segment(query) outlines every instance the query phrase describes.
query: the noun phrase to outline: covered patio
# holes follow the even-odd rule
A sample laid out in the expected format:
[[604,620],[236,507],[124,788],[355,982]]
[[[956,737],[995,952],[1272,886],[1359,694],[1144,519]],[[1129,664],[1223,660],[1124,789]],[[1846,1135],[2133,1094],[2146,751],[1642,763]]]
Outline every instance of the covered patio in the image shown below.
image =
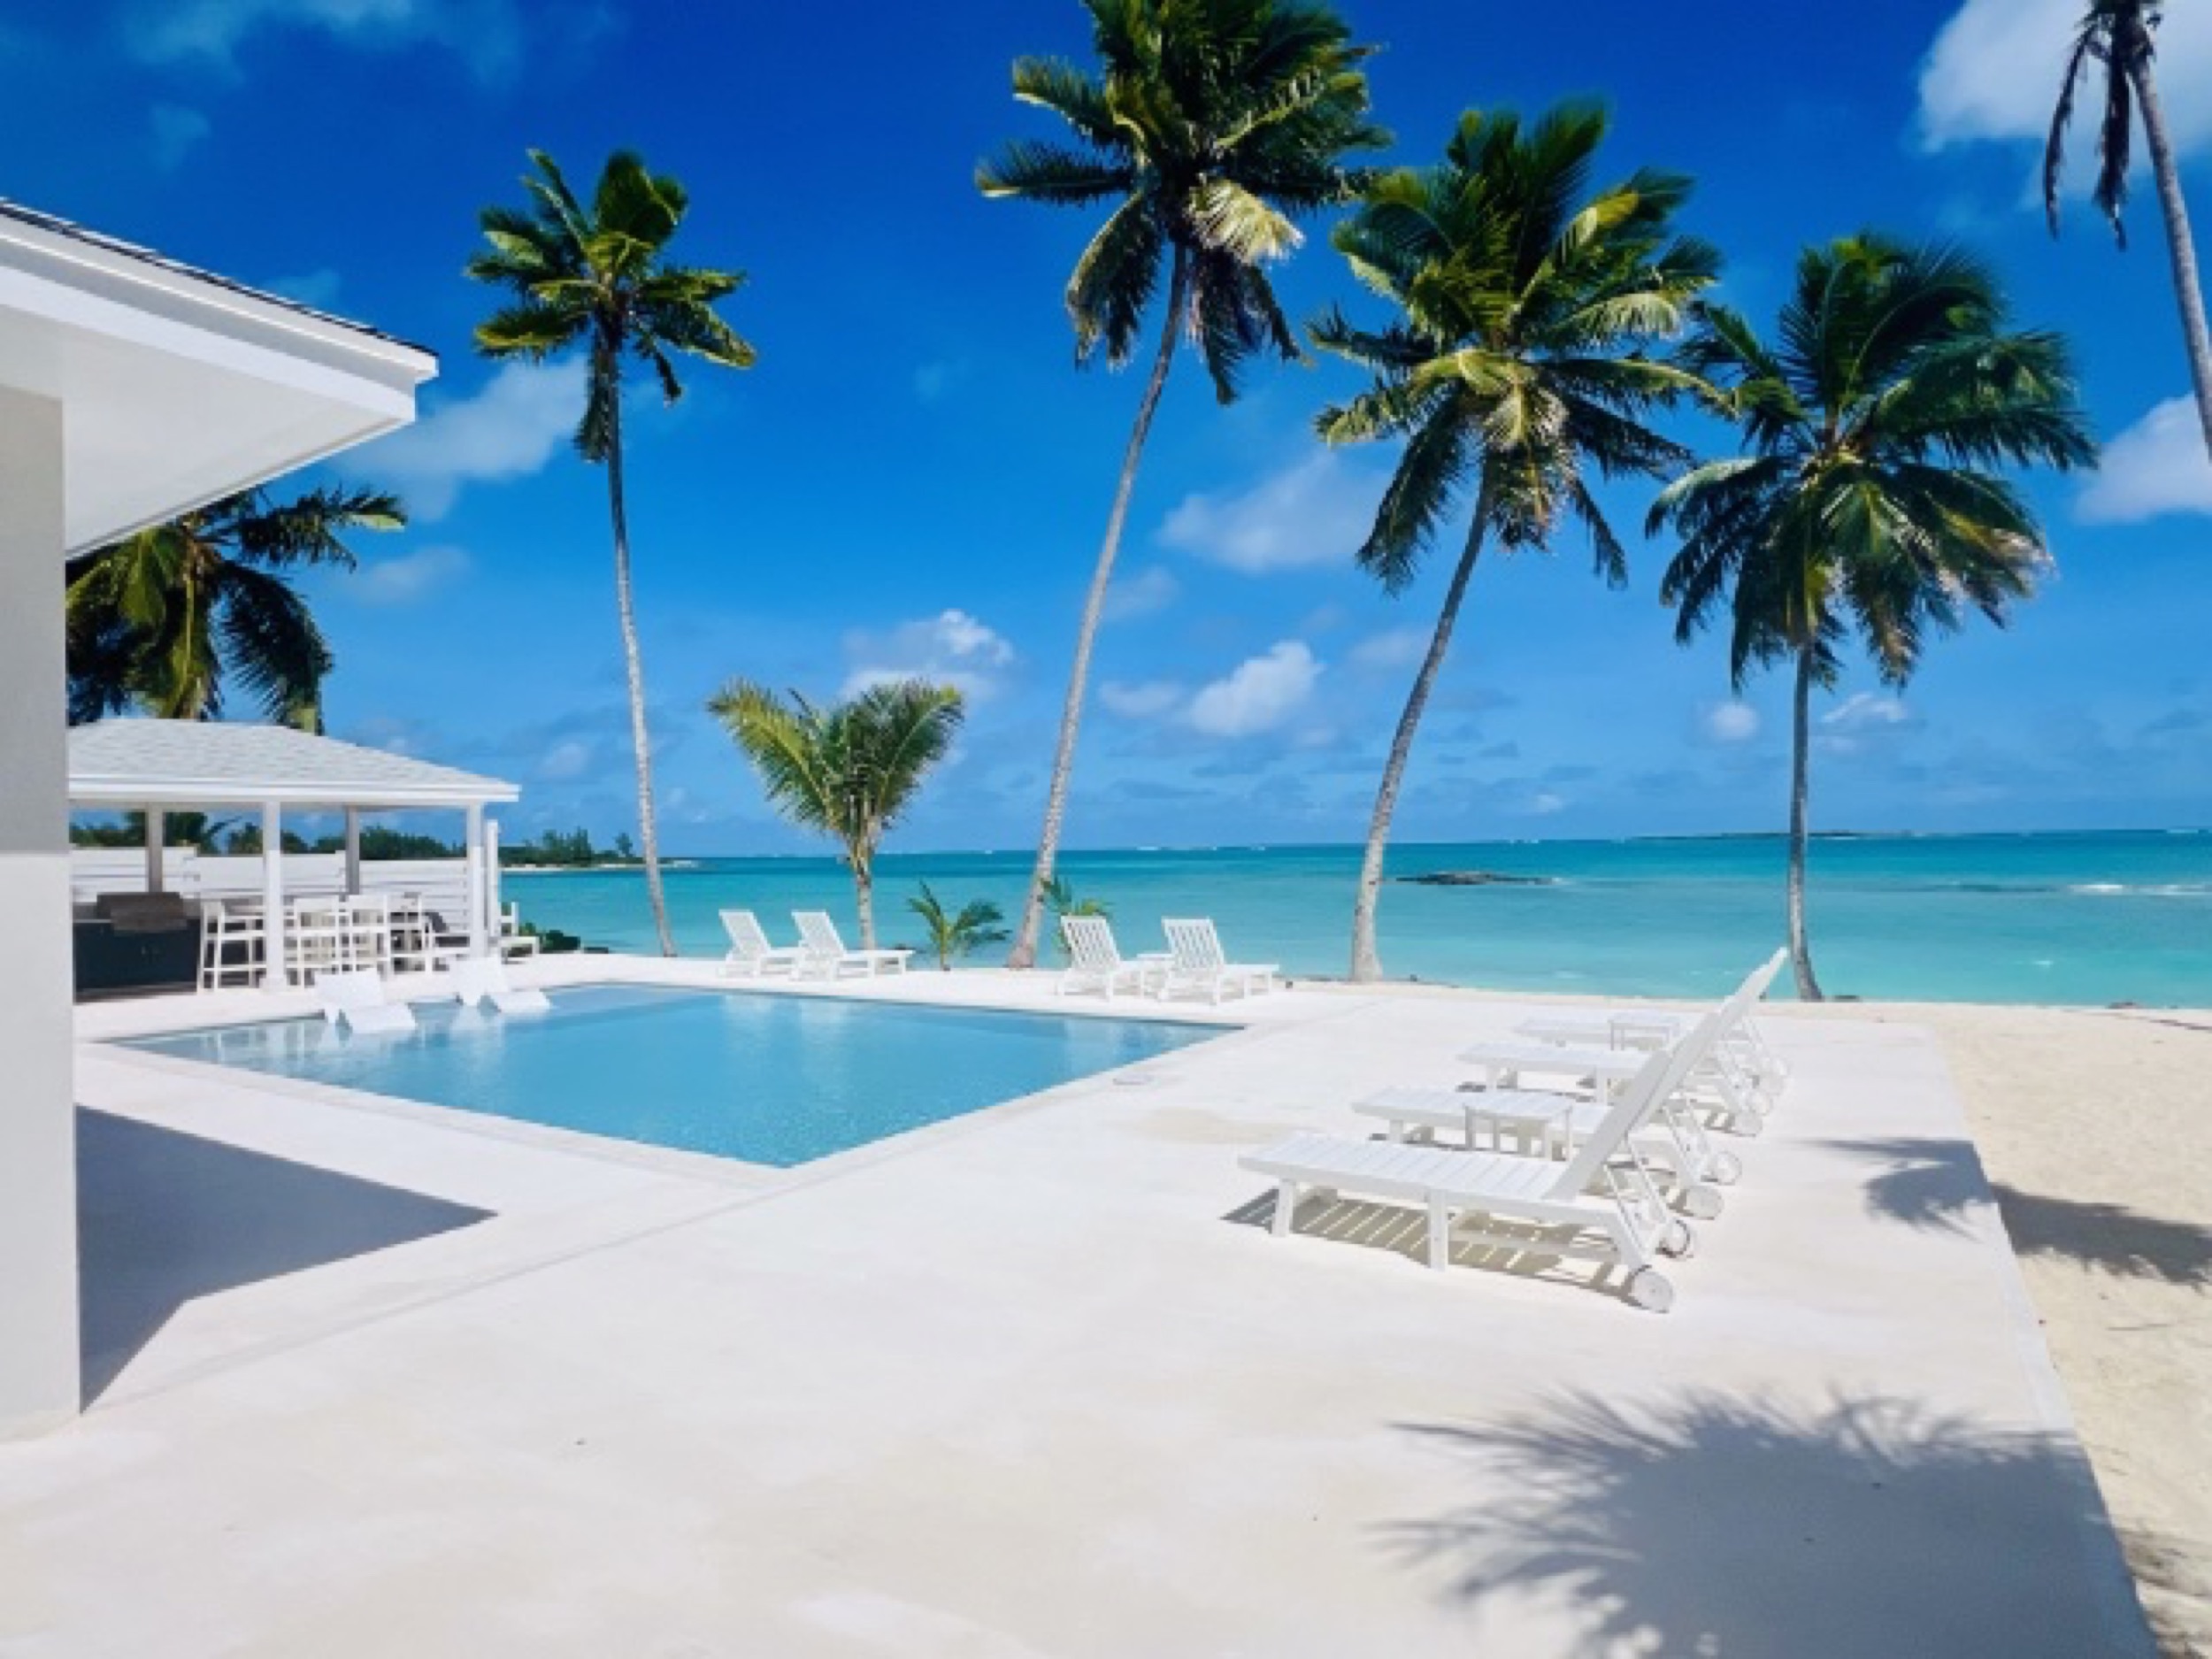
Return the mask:
[[[251,912],[261,985],[277,990],[293,982],[298,964],[293,959],[294,905],[306,885],[319,897],[328,884],[300,878],[299,861],[281,854],[287,812],[342,813],[344,830],[336,896],[357,900],[365,895],[360,825],[365,814],[401,811],[458,811],[465,819],[460,900],[442,919],[465,933],[470,955],[482,955],[499,933],[498,826],[486,809],[520,798],[515,784],[285,727],[150,719],[120,719],[73,728],[69,736],[69,800],[73,810],[138,810],[144,813],[143,892],[160,895],[182,874],[186,898],[201,900],[211,925],[227,905]],[[163,842],[163,823],[169,811],[242,810],[258,813],[261,857],[201,861],[206,865],[241,866],[219,885],[203,867],[173,868]],[[258,892],[238,891],[237,875],[258,878]]]
[[11,1082],[0,1102],[0,1438],[42,1432],[73,1417],[79,1405],[76,1203],[70,1039],[72,945],[63,606],[65,558],[408,424],[417,388],[435,373],[435,358],[418,348],[32,211],[0,202],[0,1046]]

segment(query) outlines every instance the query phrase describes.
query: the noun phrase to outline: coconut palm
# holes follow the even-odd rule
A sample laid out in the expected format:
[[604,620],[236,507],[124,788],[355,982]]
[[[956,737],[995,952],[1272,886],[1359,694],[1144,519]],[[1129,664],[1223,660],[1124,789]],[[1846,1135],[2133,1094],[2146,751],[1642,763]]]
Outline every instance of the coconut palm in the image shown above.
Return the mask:
[[1671,229],[1689,183],[1678,174],[1645,171],[1594,191],[1588,178],[1609,121],[1601,108],[1570,104],[1526,126],[1510,111],[1463,115],[1438,166],[1394,171],[1375,180],[1333,240],[1363,284],[1396,305],[1402,314],[1376,333],[1355,328],[1339,311],[1312,326],[1314,342],[1372,372],[1372,388],[1317,417],[1317,431],[1333,445],[1394,438],[1405,446],[1356,562],[1394,595],[1412,583],[1432,539],[1471,495],[1463,541],[1427,649],[1398,722],[1376,795],[1356,899],[1350,973],[1356,981],[1380,977],[1375,917],[1391,825],[1412,747],[1479,556],[1491,541],[1509,551],[1548,549],[1563,517],[1578,520],[1592,538],[1598,570],[1617,587],[1625,578],[1624,551],[1590,489],[1591,476],[1656,475],[1687,460],[1686,452],[1642,423],[1650,412],[1694,384],[1690,375],[1643,355],[1646,345],[1677,330],[1718,268],[1713,250]]
[[349,531],[402,528],[406,517],[396,496],[368,489],[316,489],[281,504],[257,489],[241,492],[70,560],[67,568],[66,624],[69,718],[77,724],[134,708],[165,719],[213,719],[224,711],[227,679],[245,685],[267,718],[317,733],[322,729],[321,686],[334,664],[330,649],[289,574],[313,566],[353,569],[356,558],[343,539]]
[[479,219],[488,246],[468,262],[469,276],[510,291],[514,300],[476,327],[476,344],[489,357],[541,361],[580,343],[587,351],[586,404],[573,440],[584,460],[606,466],[613,541],[617,608],[626,668],[644,870],[662,954],[675,955],[660,866],[643,670],[633,601],[632,559],[626,508],[622,415],[626,359],[649,367],[669,404],[684,393],[673,360],[683,354],[729,369],[752,367],[756,352],[713,309],[743,283],[742,273],[672,265],[666,250],[687,209],[687,195],[675,178],[650,173],[637,155],[620,150],[607,159],[588,208],[575,196],[550,157],[532,150],[533,174],[524,177],[530,209],[486,208]]
[[1808,1001],[1822,995],[1808,943],[1804,909],[1810,695],[1837,683],[1848,635],[1862,635],[1884,680],[1900,687],[1912,676],[1931,631],[1955,631],[1972,610],[2001,625],[2010,602],[2028,595],[2047,555],[2032,508],[1997,467],[2041,463],[2066,471],[2096,459],[2063,341],[2049,332],[2008,332],[2006,302],[1991,271],[1963,253],[1861,235],[1804,251],[1771,348],[1733,311],[1704,305],[1684,363],[1723,389],[1741,428],[1746,455],[1697,465],[1666,487],[1651,511],[1648,532],[1673,531],[1682,541],[1663,578],[1663,598],[1678,608],[1678,638],[1686,642],[1724,614],[1729,621],[1731,682],[1740,687],[1754,667],[1787,663],[1794,672],[1786,929],[1798,991]]
[[2162,213],[2172,273],[2200,419],[2208,454],[2212,452],[2212,330],[2208,330],[2193,244],[2174,151],[2154,75],[2155,36],[2164,8],[2157,0],[2090,0],[2070,47],[2047,142],[2043,181],[2047,214],[2054,235],[2059,228],[2059,180],[2078,88],[2093,58],[2104,65],[2104,100],[2099,127],[2098,165],[2093,199],[2106,216],[2122,249],[2127,244],[2123,217],[2135,118],[2139,111]]
[[1007,941],[1010,933],[1002,926],[1002,913],[997,903],[986,900],[971,901],[956,912],[949,909],[926,881],[921,883],[918,895],[909,898],[906,907],[922,920],[930,948],[943,971],[949,972],[954,962],[985,946]]
[[773,806],[793,824],[834,838],[853,873],[863,949],[873,949],[872,864],[882,838],[911,804],[926,773],[949,753],[964,717],[963,697],[956,687],[913,680],[873,685],[844,702],[821,706],[794,692],[787,701],[757,684],[741,680],[726,686],[707,705],[753,764]]
[[1116,204],[1079,257],[1064,295],[1080,364],[1102,353],[1111,367],[1125,366],[1137,350],[1146,313],[1164,277],[1165,303],[1151,369],[1129,438],[1079,626],[1035,863],[1010,965],[1033,966],[1058,847],[1093,649],[1144,447],[1179,340],[1187,334],[1205,362],[1219,403],[1233,402],[1249,359],[1269,352],[1295,360],[1299,347],[1264,271],[1301,242],[1294,219],[1348,198],[1358,180],[1343,158],[1389,142],[1367,119],[1366,49],[1350,43],[1347,27],[1325,6],[1296,0],[1086,0],[1101,72],[1094,75],[1060,60],[1022,58],[1013,66],[1014,96],[1057,114],[1073,130],[1074,145],[1017,140],[976,172],[983,193],[1061,205]]

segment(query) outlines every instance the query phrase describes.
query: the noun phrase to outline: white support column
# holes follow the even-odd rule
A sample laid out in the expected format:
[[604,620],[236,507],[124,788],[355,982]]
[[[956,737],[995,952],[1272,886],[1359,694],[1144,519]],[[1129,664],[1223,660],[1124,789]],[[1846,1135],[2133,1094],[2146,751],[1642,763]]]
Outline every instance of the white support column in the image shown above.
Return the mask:
[[486,895],[486,915],[489,935],[495,941],[500,937],[502,911],[500,847],[501,831],[497,819],[486,818],[483,833]]
[[157,806],[150,806],[145,810],[146,891],[150,894],[158,894],[165,888],[165,813]]
[[469,951],[472,957],[482,957],[487,949],[484,858],[485,815],[481,804],[472,804],[467,808],[465,837],[469,924]]
[[344,813],[344,886],[348,896],[358,896],[362,892],[361,882],[360,818],[357,808],[347,807]]
[[261,814],[262,854],[264,861],[264,990],[280,991],[288,988],[285,898],[283,879],[281,807],[277,802],[265,802]]
[[63,641],[65,441],[61,405],[47,399],[0,388],[0,1051],[7,1068],[0,1095],[0,1439],[41,1432],[70,1420],[80,1408],[76,1172],[71,1057],[73,968]]

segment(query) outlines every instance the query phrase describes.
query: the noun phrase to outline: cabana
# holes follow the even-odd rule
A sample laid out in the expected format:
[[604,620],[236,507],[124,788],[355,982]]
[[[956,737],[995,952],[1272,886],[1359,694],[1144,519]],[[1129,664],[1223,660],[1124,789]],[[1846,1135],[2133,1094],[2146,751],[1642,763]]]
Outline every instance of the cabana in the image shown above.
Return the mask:
[[282,726],[127,718],[73,728],[68,736],[69,802],[72,808],[144,811],[146,890],[158,893],[165,884],[163,821],[167,811],[257,809],[263,846],[264,986],[281,990],[287,980],[286,879],[281,849],[285,811],[339,811],[344,819],[344,892],[361,893],[360,820],[364,813],[424,810],[459,810],[465,815],[466,926],[472,955],[481,955],[496,930],[497,826],[485,809],[519,799],[517,785]]
[[416,388],[436,372],[435,358],[418,348],[30,211],[0,202],[0,1056],[9,1084],[0,1094],[0,1439],[65,1423],[79,1409],[74,1125],[71,1071],[71,915],[63,586],[65,558],[410,423]]

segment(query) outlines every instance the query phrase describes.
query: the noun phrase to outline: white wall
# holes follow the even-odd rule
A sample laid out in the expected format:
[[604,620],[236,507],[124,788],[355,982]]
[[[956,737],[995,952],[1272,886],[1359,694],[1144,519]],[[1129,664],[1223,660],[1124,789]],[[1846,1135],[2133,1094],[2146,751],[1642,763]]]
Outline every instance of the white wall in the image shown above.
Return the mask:
[[63,637],[64,448],[60,403],[0,388],[0,1438],[42,1432],[74,1416],[79,1405],[75,1163],[71,1065],[73,975]]

